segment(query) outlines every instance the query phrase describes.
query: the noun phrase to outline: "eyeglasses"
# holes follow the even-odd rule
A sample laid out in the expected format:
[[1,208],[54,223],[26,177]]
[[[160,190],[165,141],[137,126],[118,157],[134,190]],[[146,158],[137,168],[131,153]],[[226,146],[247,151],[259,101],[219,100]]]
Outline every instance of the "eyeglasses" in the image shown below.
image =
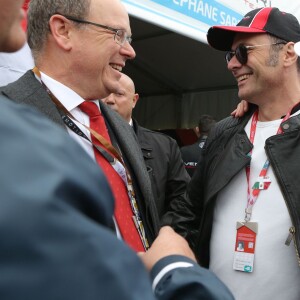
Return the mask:
[[132,39],[131,37],[127,35],[126,31],[125,31],[121,29],[116,29],[111,27],[96,23],[80,19],[70,16],[59,14],[66,18],[66,19],[79,23],[91,25],[98,27],[114,32],[114,39],[116,43],[122,46],[124,45],[126,41],[131,45]]
[[243,65],[247,63],[248,57],[248,51],[254,49],[258,47],[275,45],[284,44],[288,43],[286,42],[276,42],[278,43],[266,44],[257,45],[247,46],[241,44],[233,51],[228,51],[225,55],[225,59],[227,63],[228,64],[233,57],[236,56],[237,60]]

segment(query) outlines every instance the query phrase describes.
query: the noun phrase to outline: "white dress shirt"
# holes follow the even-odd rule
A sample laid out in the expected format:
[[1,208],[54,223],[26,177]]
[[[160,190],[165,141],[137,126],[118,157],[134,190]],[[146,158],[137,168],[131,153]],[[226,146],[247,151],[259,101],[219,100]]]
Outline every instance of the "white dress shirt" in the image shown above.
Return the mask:
[[[80,124],[81,123],[89,127],[90,125],[89,116],[80,110],[78,106],[85,101],[84,99],[71,89],[59,82],[45,74],[41,72],[41,78],[44,83],[53,94],[63,105],[80,123],[74,121],[76,124],[88,138],[91,138],[90,133],[85,127]],[[83,138],[79,136],[68,127],[68,131],[71,137],[82,146],[82,147],[89,155],[92,159],[96,161],[94,152],[93,147],[90,142]],[[94,102],[99,108],[99,104],[97,100],[95,100]]]

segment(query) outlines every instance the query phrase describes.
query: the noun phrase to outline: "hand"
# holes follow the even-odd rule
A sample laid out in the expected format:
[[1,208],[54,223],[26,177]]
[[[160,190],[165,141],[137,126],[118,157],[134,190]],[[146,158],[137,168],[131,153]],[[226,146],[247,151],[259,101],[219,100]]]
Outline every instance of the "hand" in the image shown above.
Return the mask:
[[231,113],[231,117],[232,116],[236,118],[242,117],[245,113],[246,112],[248,111],[249,107],[248,102],[246,100],[242,100],[237,106],[237,108]]
[[161,259],[167,256],[172,255],[182,255],[188,257],[196,262],[195,256],[193,252],[189,246],[186,240],[175,232],[170,226],[165,226],[161,228],[158,236],[150,248],[146,253],[139,253],[139,255],[149,272],[155,264],[157,262]]

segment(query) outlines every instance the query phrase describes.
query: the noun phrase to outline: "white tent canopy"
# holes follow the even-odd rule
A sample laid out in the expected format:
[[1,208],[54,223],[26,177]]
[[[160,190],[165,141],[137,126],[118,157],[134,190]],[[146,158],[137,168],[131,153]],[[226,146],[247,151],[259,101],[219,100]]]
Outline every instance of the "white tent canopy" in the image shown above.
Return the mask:
[[262,0],[208,0],[204,1],[198,0],[122,0],[130,15],[131,26],[133,34],[133,46],[137,54],[136,59],[128,63],[124,71],[133,79],[141,99],[134,112],[135,116],[143,126],[154,129],[190,128],[194,126],[200,114],[212,114],[218,119],[228,116],[238,102],[236,85],[235,81],[227,69],[224,59],[224,53],[213,49],[208,46],[206,40],[206,32],[210,26],[219,24],[226,25],[234,25],[249,11],[258,7],[271,6],[277,7],[284,11],[291,12],[300,20],[300,1]]

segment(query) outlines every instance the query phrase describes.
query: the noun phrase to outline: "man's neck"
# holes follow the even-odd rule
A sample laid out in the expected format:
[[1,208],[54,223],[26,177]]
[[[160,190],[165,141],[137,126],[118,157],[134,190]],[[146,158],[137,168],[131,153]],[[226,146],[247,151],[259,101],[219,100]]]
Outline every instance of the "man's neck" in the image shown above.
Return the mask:
[[300,77],[298,73],[294,70],[284,70],[281,80],[277,82],[271,86],[265,89],[265,92],[260,93],[260,95],[257,94],[258,99],[254,99],[253,103],[257,104],[259,108],[258,120],[263,122],[277,120],[281,118],[291,111],[296,104],[300,102]]
[[262,122],[277,120],[281,118],[291,111],[296,104],[300,102],[300,94],[297,98],[293,100],[287,101],[285,99],[281,99],[281,101],[271,103],[267,103],[262,105],[259,105],[259,109],[258,120]]

